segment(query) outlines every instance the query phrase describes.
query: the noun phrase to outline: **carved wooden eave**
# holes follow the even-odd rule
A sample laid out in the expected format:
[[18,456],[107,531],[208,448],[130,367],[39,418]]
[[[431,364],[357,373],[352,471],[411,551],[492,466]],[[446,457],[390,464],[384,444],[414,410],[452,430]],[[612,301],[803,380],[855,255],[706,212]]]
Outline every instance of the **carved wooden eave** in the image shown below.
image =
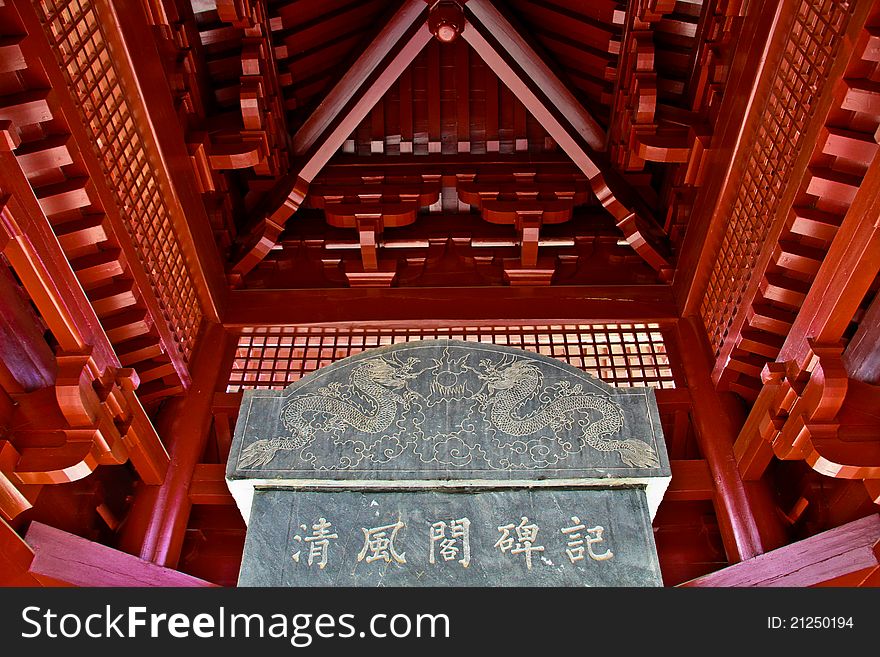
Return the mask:
[[[4,197],[0,213],[0,248],[60,346],[52,384],[10,395],[16,406],[7,437],[0,448],[0,511],[8,521],[32,506],[42,486],[75,481],[89,475],[98,465],[131,462],[146,483],[161,483],[169,458],[136,393],[138,375],[130,368],[122,367],[113,347],[29,187],[29,195],[8,186],[8,177],[2,190],[13,195]],[[11,172],[18,166],[12,153],[0,151],[0,170]]]
[[[868,4],[835,6],[835,14],[822,17],[826,42],[811,64],[812,75],[818,76],[818,94],[808,89],[798,92],[784,83],[785,75],[804,55],[789,55],[797,38],[816,40],[818,36],[793,37],[792,24],[803,19],[778,7],[762,68],[752,92],[751,101],[731,162],[731,172],[717,197],[703,257],[704,264],[693,278],[684,314],[701,313],[715,354],[713,381],[753,401],[760,390],[760,372],[765,363],[775,361],[785,343],[789,345],[783,358],[802,357],[805,336],[832,343],[843,334],[830,338],[817,332],[816,322],[827,316],[848,323],[858,307],[851,307],[849,314],[827,312],[835,297],[859,302],[876,274],[866,260],[862,266],[866,271],[848,283],[845,293],[830,292],[828,277],[856,233],[839,229],[847,216],[853,222],[867,210],[868,199],[875,197],[874,173],[877,145],[873,134],[880,119],[878,95],[866,92],[868,78],[876,67],[876,50],[871,44]],[[747,251],[752,265],[742,272],[728,271],[728,263]],[[796,136],[792,139],[779,139],[783,129]],[[783,111],[783,103],[792,103],[793,111]]]
[[[103,68],[101,77],[75,68],[80,65],[63,54],[75,47],[78,31],[50,30],[58,15],[26,4],[2,7],[4,30],[27,34],[17,43],[25,62],[8,81],[22,91],[2,97],[5,145],[16,157],[3,159],[4,182],[30,215],[48,221],[123,365],[133,367],[141,380],[139,395],[145,404],[182,392],[191,381],[187,364],[204,317],[217,319],[221,302],[216,280],[208,283],[212,264],[222,272],[212,238],[208,249],[198,248],[186,215],[196,197],[178,194],[172,179],[177,173],[170,167],[149,118],[159,122],[155,101],[148,112],[142,89],[147,80],[138,80],[131,53],[118,29],[111,4],[99,2],[85,6],[75,20],[92,25],[89,66]],[[111,111],[99,115],[87,101],[100,81]]]
[[880,443],[876,435],[876,410],[880,405],[880,388],[849,379],[841,359],[842,348],[838,345],[824,346],[811,342],[805,360],[768,365],[763,373],[764,386],[735,444],[737,460],[744,477],[751,480],[760,479],[773,456],[783,460],[803,460],[816,471],[829,477],[862,480],[872,500],[880,504]]
[[[492,3],[472,0],[465,5],[462,17],[461,36],[545,129],[588,179],[595,195],[614,218],[628,243],[665,280],[671,277],[669,249],[664,231],[640,196],[597,154],[605,148],[606,133],[497,8]],[[240,243],[241,253],[230,270],[236,281],[256,266],[275,245],[288,219],[302,204],[314,179],[355,128],[430,40],[429,15],[423,2],[412,0],[402,6],[294,136],[293,151],[299,159],[292,172],[270,195],[264,214],[253,223]],[[529,255],[524,266],[530,267],[535,259]]]

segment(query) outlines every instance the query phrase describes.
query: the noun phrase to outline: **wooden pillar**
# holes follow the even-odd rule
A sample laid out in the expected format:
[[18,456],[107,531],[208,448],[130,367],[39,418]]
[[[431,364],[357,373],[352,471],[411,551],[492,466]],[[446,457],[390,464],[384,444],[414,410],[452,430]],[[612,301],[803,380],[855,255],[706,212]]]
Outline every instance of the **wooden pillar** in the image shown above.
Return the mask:
[[714,504],[728,560],[732,563],[752,558],[785,543],[786,537],[768,490],[761,482],[744,482],[740,476],[733,450],[740,424],[732,420],[730,409],[721,395],[716,390],[710,378],[711,362],[706,349],[706,340],[696,318],[688,317],[678,323],[677,336],[683,368],[692,400],[695,431],[699,447],[709,467],[715,486]]
[[136,494],[132,507],[122,529],[119,544],[120,549],[162,566],[175,567],[178,561],[188,521],[191,504],[188,493],[194,470],[204,450],[212,421],[211,408],[215,391],[229,370],[228,358],[232,353],[229,348],[231,337],[217,324],[209,324],[200,339],[200,347],[192,363],[192,384],[185,395],[168,401],[156,418],[156,428],[169,450],[171,461],[164,483],[159,486],[142,486]]

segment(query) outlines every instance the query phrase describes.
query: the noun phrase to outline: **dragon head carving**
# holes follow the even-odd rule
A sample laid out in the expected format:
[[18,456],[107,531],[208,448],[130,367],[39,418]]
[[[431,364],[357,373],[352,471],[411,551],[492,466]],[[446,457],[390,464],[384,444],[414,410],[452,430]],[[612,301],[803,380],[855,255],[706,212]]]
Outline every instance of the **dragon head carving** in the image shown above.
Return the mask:
[[405,361],[401,361],[396,354],[389,358],[376,358],[366,361],[363,366],[367,371],[369,378],[377,384],[394,389],[402,388],[407,380],[415,378],[418,374],[411,371],[418,361],[414,358],[409,358]]
[[486,381],[487,388],[490,395],[498,391],[509,390],[523,380],[524,377],[540,376],[539,370],[525,360],[520,360],[505,354],[501,362],[493,362],[488,359],[481,360],[479,365],[483,371],[477,375],[481,380]]

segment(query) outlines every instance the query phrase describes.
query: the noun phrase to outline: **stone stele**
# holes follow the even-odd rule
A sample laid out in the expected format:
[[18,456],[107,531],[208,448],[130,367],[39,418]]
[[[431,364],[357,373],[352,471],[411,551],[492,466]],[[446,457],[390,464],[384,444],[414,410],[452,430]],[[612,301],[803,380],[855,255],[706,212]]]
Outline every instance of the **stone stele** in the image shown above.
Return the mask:
[[[246,390],[227,466],[227,482],[249,526],[240,580],[241,585],[660,585],[650,521],[670,480],[670,469],[652,388],[615,388],[555,359],[495,345],[447,340],[427,340],[374,349],[327,366],[280,391]],[[461,564],[465,533],[471,558]],[[427,562],[430,547],[436,550],[434,563]]]

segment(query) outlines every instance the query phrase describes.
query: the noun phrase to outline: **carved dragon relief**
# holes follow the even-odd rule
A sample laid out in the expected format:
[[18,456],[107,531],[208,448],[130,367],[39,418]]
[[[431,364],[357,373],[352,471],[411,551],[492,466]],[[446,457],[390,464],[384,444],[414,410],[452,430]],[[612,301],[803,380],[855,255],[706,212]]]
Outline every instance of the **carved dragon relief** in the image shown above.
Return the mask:
[[291,396],[281,411],[281,422],[290,435],[253,441],[240,452],[239,468],[258,468],[269,464],[281,452],[298,452],[299,461],[317,470],[346,470],[364,464],[386,464],[410,450],[420,461],[454,469],[486,468],[496,470],[519,468],[549,468],[586,447],[604,453],[615,452],[625,465],[642,468],[658,467],[659,460],[652,446],[639,439],[612,439],[624,426],[622,407],[609,397],[583,391],[583,386],[563,380],[547,386],[542,372],[532,359],[495,351],[490,358],[482,358],[476,367],[469,363],[474,351],[454,358],[448,346],[440,358],[400,360],[398,353],[367,358],[353,366],[346,382],[337,381],[315,390]]

